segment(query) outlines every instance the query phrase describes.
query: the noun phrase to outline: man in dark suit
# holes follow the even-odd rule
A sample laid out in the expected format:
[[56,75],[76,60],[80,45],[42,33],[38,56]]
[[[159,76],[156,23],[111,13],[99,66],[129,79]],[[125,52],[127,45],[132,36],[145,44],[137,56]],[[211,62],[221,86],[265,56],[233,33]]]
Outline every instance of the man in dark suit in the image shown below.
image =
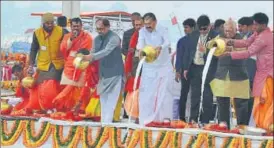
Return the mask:
[[129,48],[129,45],[130,39],[133,34],[135,30],[134,25],[135,23],[134,22],[137,18],[139,21],[141,17],[140,13],[136,12],[134,12],[133,14],[132,12],[131,19],[133,27],[133,28],[130,29],[124,32],[123,36],[122,45],[122,52],[124,56],[126,56]]
[[181,79],[181,91],[179,105],[179,110],[180,120],[186,121],[185,115],[186,109],[186,104],[189,91],[189,87],[190,85],[189,80],[186,80],[183,76],[183,57],[185,53],[185,49],[186,51],[189,43],[188,38],[189,36],[195,28],[196,24],[195,20],[191,18],[187,18],[183,23],[185,35],[184,37],[180,38],[178,42],[177,41],[176,57],[176,61],[175,65],[176,71],[176,75],[175,79],[178,83]]
[[[141,18],[141,17],[140,13],[136,12],[134,12],[133,14],[132,12],[131,19],[132,22],[133,28],[130,29],[124,32],[123,36],[122,45],[122,54],[126,57],[128,52],[130,40],[132,36],[135,31],[135,20],[138,20],[136,19],[140,20]],[[124,118],[128,118],[128,117],[125,111],[124,112],[123,118],[124,116]],[[127,92],[124,93],[124,98],[126,98],[126,96]]]
[[[195,31],[190,34],[189,43],[189,48],[185,53],[183,59],[183,65],[184,75],[185,79],[189,79],[190,83],[191,91],[191,106],[190,121],[198,121],[199,110],[199,106],[201,98],[202,73],[206,60],[207,55],[209,51],[206,48],[206,43],[217,36],[217,33],[211,29],[209,17],[205,15],[201,15],[197,21],[197,26],[200,31]],[[201,123],[208,123],[212,119],[213,103],[213,95],[209,83],[214,77],[216,71],[217,65],[217,58],[213,56],[206,78],[204,90],[203,95],[203,111],[201,115]]]

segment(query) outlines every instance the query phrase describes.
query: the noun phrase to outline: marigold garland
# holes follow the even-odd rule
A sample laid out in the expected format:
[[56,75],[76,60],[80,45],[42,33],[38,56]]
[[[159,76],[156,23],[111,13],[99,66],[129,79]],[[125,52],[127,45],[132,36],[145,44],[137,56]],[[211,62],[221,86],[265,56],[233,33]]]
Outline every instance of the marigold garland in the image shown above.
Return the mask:
[[202,147],[202,146],[207,139],[207,135],[208,134],[202,133],[200,134],[199,134],[196,140],[193,145],[194,148],[198,148]]
[[96,147],[102,147],[109,138],[109,134],[110,136],[109,132],[111,128],[109,127],[104,127],[104,130],[102,135]]
[[128,143],[127,148],[135,148],[138,143],[140,139],[141,131],[143,130],[137,129],[133,131],[133,135],[131,139],[130,140],[129,145]]
[[267,148],[273,148],[273,140],[268,140],[266,147]]
[[126,146],[128,146],[133,135],[134,130],[133,129],[129,129],[128,133],[126,134],[128,135],[125,135],[123,142]]
[[230,144],[233,138],[231,137],[226,137],[226,139],[225,137],[221,146],[221,148],[227,148]]
[[239,147],[240,139],[241,138],[232,138],[232,140],[229,146],[227,147],[230,148],[238,148]]
[[215,145],[215,136],[208,134],[207,135],[206,142],[205,143],[205,147],[213,148],[217,147]]
[[160,146],[162,148],[167,148],[169,144],[172,145],[170,144],[171,142],[170,141],[172,137],[173,132],[172,131],[168,131],[165,135],[165,136]]
[[252,147],[251,144],[251,140],[246,138],[241,138],[240,140],[241,148],[251,148]]
[[[95,138],[93,140],[92,133],[92,128],[79,126],[72,126],[69,130],[68,136],[64,137],[63,132],[63,126],[53,125],[47,122],[42,123],[39,128],[35,129],[35,121],[27,120],[17,120],[8,124],[11,124],[12,124],[10,129],[7,129],[8,125],[7,120],[2,120],[1,133],[1,145],[6,146],[10,146],[14,144],[22,134],[24,146],[29,147],[41,147],[48,139],[51,134],[53,138],[53,147],[77,147],[80,140],[83,140],[82,144],[84,148],[89,148],[102,147],[109,139],[109,147],[114,148],[135,148],[140,141],[140,147],[145,148],[161,147],[182,148],[182,133],[171,131],[159,131],[155,143],[152,142],[152,131],[148,130],[136,129],[137,130],[130,129],[126,137],[122,142],[121,137],[121,128],[111,127],[99,127],[96,134]],[[187,143],[186,147],[202,147],[215,148],[215,136],[205,133],[199,133],[197,139],[195,136],[191,136]],[[251,139],[243,138],[237,138],[229,137],[224,139],[221,147],[228,148],[251,148],[252,143]],[[260,148],[273,148],[273,140],[265,140],[261,142]]]
[[188,141],[186,146],[184,147],[188,148],[191,148],[193,143],[195,142],[195,137],[194,136],[190,136],[190,139]]
[[27,147],[39,147],[43,145],[48,139],[48,138],[50,135],[52,130],[52,126],[47,122],[43,122],[39,129],[37,133],[35,133],[35,129],[34,127],[35,121],[26,121],[26,127],[24,131],[23,132],[23,144]]
[[109,147],[112,148],[119,148],[118,144],[117,129],[116,127],[109,129],[111,130],[110,133]]
[[59,147],[59,146],[63,147],[67,147],[73,142],[74,142],[75,139],[76,141],[75,136],[78,135],[76,132],[79,127],[75,126],[73,126],[70,128],[68,136],[65,138],[63,138],[63,126],[57,125],[52,125],[56,127],[54,129],[53,144],[54,142],[53,146],[55,147]]
[[18,139],[22,132],[25,127],[25,122],[20,120],[16,120],[12,127],[11,131],[9,133],[7,130],[7,122],[6,120],[2,120],[2,124],[3,130],[1,130],[1,145],[4,146],[9,146],[14,144]]
[[92,135],[92,129],[86,126],[87,127],[84,127],[83,145],[84,148],[92,148],[96,147],[103,133],[104,129],[104,127],[100,127],[97,129],[97,133],[94,141],[93,142]]
[[264,140],[262,143],[261,141],[260,148],[266,148],[266,146],[268,142],[268,140]]

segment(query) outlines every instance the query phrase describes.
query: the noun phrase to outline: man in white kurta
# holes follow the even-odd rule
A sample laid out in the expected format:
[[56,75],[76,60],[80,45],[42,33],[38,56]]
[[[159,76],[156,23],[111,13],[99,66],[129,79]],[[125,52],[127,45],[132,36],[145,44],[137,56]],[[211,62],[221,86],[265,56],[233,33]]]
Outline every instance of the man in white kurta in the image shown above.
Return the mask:
[[163,122],[164,119],[172,119],[172,108],[173,100],[171,91],[168,85],[172,78],[172,69],[171,58],[168,50],[170,43],[168,39],[168,33],[167,29],[157,24],[156,16],[152,13],[148,13],[144,15],[144,22],[145,26],[139,32],[139,36],[138,40],[137,49],[141,51],[145,46],[149,45],[155,47],[155,48],[159,54],[158,58],[154,62],[150,63],[143,62],[142,72],[139,91],[139,123],[142,125],[146,125],[152,122]]

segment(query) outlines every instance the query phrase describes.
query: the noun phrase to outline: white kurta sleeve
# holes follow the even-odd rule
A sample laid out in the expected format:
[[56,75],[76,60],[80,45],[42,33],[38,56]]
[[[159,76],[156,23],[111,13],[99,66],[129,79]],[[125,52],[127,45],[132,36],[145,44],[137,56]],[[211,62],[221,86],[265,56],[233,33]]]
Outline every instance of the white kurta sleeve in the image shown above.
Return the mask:
[[139,31],[138,42],[136,47],[138,51],[142,50],[144,48],[145,44],[145,37],[144,30],[142,29]]
[[165,27],[162,33],[163,39],[164,41],[162,45],[161,46],[162,49],[167,49],[167,51],[170,45],[170,42],[168,36],[168,29],[166,28]]

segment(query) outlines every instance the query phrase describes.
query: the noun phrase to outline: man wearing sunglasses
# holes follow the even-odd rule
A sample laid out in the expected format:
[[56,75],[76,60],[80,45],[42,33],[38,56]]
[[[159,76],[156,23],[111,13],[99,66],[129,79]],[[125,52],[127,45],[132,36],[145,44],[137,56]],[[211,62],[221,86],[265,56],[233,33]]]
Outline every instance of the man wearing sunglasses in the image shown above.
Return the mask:
[[[184,78],[190,80],[191,96],[191,106],[190,121],[194,121],[197,122],[199,114],[199,106],[201,98],[202,72],[206,61],[206,57],[208,53],[208,51],[205,46],[207,42],[217,36],[217,33],[211,29],[209,17],[205,15],[201,15],[197,21],[197,26],[199,30],[191,33],[189,37],[189,44],[188,49],[185,53],[183,59],[183,72]],[[201,123],[208,123],[212,119],[213,103],[213,95],[209,83],[214,77],[217,65],[217,58],[213,56],[208,72],[205,84],[203,96],[203,112],[201,118]]]
[[113,122],[113,118],[115,109],[119,99],[121,98],[120,95],[123,89],[124,83],[123,75],[124,73],[124,68],[121,51],[121,41],[119,36],[114,32],[110,30],[110,24],[109,20],[105,19],[98,19],[96,22],[96,29],[99,35],[95,38],[94,42],[95,44],[91,54],[84,56],[84,60],[92,62],[99,60],[99,82],[97,86],[97,92],[100,96],[101,110],[101,122],[105,123],[109,123]]

